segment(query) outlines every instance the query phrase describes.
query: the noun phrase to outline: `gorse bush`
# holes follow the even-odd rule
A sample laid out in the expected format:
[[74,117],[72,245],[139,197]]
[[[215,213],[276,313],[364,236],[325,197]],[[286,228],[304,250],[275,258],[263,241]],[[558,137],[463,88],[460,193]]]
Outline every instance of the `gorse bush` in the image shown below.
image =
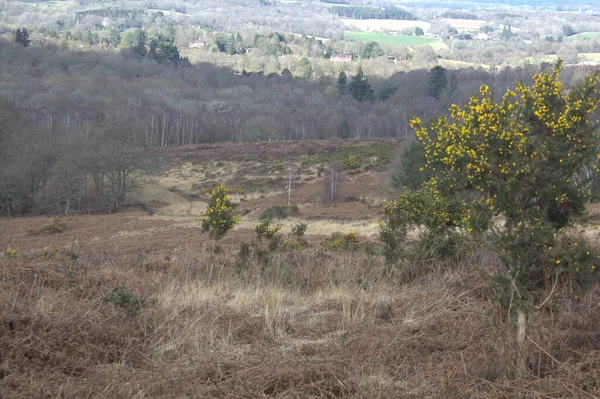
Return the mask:
[[202,219],[202,231],[211,233],[216,241],[223,236],[239,222],[239,218],[235,210],[231,200],[231,196],[228,195],[228,189],[223,182],[212,190],[207,207],[207,216]]
[[0,258],[12,258],[16,256],[17,252],[15,249],[7,248],[3,251],[5,252],[0,253]]
[[[514,90],[508,90],[497,102],[486,85],[463,107],[452,105],[449,117],[443,116],[424,125],[417,117],[412,120],[418,140],[422,143],[425,161],[421,168],[432,176],[417,191],[405,193],[385,206],[386,219],[384,232],[420,225],[442,235],[455,230],[467,233],[486,233],[505,268],[502,274],[506,283],[503,288],[512,299],[509,304],[519,312],[520,339],[524,340],[525,312],[539,302],[538,309],[547,303],[561,279],[575,280],[582,276],[572,271],[594,271],[592,263],[597,257],[587,245],[585,251],[573,251],[573,246],[584,246],[583,242],[576,242],[571,246],[564,244],[568,225],[584,213],[584,203],[589,192],[583,187],[597,169],[599,133],[592,120],[599,99],[597,87],[600,76],[598,71],[566,94],[559,79],[561,66],[560,61],[551,71],[535,75],[531,87],[519,82]],[[520,365],[523,372],[524,359]]]
[[354,232],[350,231],[349,233],[334,232],[328,237],[322,241],[321,246],[322,248],[334,251],[355,251],[359,250],[360,246],[360,242],[358,238]]
[[66,228],[66,222],[65,222],[59,217],[57,216],[53,218],[51,222],[44,224],[44,226],[40,229],[39,234],[44,234],[48,235],[60,233],[64,232]]

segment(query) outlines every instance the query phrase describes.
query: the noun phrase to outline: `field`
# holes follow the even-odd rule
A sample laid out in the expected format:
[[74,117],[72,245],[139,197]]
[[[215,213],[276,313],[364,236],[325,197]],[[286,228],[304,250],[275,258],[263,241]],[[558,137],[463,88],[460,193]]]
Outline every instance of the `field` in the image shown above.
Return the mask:
[[403,45],[408,46],[429,45],[433,47],[447,47],[440,39],[432,38],[427,38],[420,36],[397,35],[378,33],[357,32],[347,31],[346,35],[355,40],[361,40],[365,42],[374,41],[380,43],[391,45]]
[[410,28],[419,27],[426,31],[429,29],[431,24],[429,22],[421,21],[388,20],[370,19],[359,20],[357,19],[341,19],[347,29],[355,28],[360,31],[375,32],[380,32],[385,30],[392,31],[399,31],[405,28]]
[[437,62],[443,67],[449,69],[459,69],[472,68],[476,69],[480,68],[489,69],[489,65],[480,64],[462,61],[441,59]]
[[[0,398],[86,397],[101,398],[484,398],[595,398],[600,392],[599,286],[583,298],[558,300],[553,310],[532,320],[527,343],[532,378],[514,379],[512,328],[486,290],[484,275],[501,265],[483,249],[465,260],[431,260],[414,265],[406,263],[391,266],[382,260],[376,222],[381,219],[381,201],[396,194],[389,186],[389,170],[404,142],[385,140],[343,142],[332,140],[322,142],[215,144],[144,150],[151,161],[146,181],[128,208],[113,215],[23,216],[12,219],[0,218],[0,348]],[[254,229],[262,213],[275,205],[287,205],[288,167],[293,168],[291,201],[300,209],[292,219],[282,219],[282,240],[290,240],[290,225],[304,221],[308,226],[304,246],[268,252],[267,242],[257,241]],[[215,245],[200,229],[208,188],[223,179],[231,189],[243,222]],[[335,160],[342,169],[341,198],[336,205],[324,201],[325,176],[328,165]],[[337,249],[325,248],[326,239],[333,231],[356,232],[356,247]],[[245,251],[244,243],[255,251]]]
[[579,53],[578,56],[582,58],[586,61],[589,61],[600,62],[600,53]]
[[564,40],[574,40],[589,39],[596,38],[600,37],[600,32],[583,32],[568,37]]

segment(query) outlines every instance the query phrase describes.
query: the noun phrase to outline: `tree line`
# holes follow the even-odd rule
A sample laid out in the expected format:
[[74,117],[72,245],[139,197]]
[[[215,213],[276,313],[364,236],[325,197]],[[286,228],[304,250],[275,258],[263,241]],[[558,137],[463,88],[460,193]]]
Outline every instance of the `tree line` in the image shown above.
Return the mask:
[[[368,77],[361,71],[351,72],[349,77],[309,79],[296,78],[287,69],[278,74],[235,73],[230,69],[207,64],[193,65],[184,60],[176,64],[163,64],[134,52],[124,52],[120,55],[63,51],[53,48],[24,47],[16,43],[0,42],[0,73],[3,77],[0,83],[0,212],[11,215],[28,210],[68,212],[75,211],[117,211],[137,180],[145,148],[228,141],[291,140],[327,139],[334,137],[357,139],[384,137],[404,137],[410,134],[409,120],[413,114],[425,120],[446,111],[451,103],[463,104],[477,87],[484,83],[499,91],[520,79],[531,79],[533,69],[504,70],[496,75],[483,70],[435,71],[422,70],[396,74],[388,79]],[[586,72],[575,70],[565,72],[565,81],[574,81]]]
[[341,17],[359,19],[377,19],[400,20],[416,20],[417,18],[411,13],[396,7],[384,8],[357,6],[333,6],[329,8],[329,12],[336,14]]

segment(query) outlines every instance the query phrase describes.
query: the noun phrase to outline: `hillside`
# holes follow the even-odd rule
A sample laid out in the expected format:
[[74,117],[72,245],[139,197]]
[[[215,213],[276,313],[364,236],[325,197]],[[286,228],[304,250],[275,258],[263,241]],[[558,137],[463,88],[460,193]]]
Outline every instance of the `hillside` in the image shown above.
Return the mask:
[[[76,214],[56,219],[43,215],[0,220],[0,248],[11,248],[0,255],[0,349],[2,365],[0,392],[7,397],[79,396],[83,392],[92,397],[307,397],[458,397],[525,398],[534,393],[549,397],[592,397],[598,391],[600,356],[590,349],[600,343],[598,334],[597,289],[575,303],[564,301],[557,304],[558,319],[543,318],[535,322],[553,329],[553,342],[546,344],[543,336],[531,335],[532,371],[548,377],[532,381],[513,379],[508,321],[497,322],[482,280],[468,264],[493,269],[499,265],[482,253],[465,262],[431,261],[426,268],[389,268],[375,250],[379,245],[376,235],[381,199],[389,197],[389,164],[402,144],[391,141],[344,142],[326,141],[219,144],[143,150],[152,163],[141,191],[130,198],[131,206],[113,215]],[[287,205],[286,168],[288,164],[294,167],[291,201],[300,208],[297,215],[281,221],[286,236],[292,223],[307,223],[307,249],[274,252],[268,263],[244,254],[243,247],[254,240],[254,227],[263,211],[274,205]],[[201,232],[200,216],[203,212],[206,186],[224,179],[235,191],[234,199],[243,215],[241,223],[220,241],[216,254],[209,236]],[[325,166],[334,159],[343,166],[342,196],[337,204],[323,203]],[[356,232],[360,249],[328,250],[321,246],[333,231]]]

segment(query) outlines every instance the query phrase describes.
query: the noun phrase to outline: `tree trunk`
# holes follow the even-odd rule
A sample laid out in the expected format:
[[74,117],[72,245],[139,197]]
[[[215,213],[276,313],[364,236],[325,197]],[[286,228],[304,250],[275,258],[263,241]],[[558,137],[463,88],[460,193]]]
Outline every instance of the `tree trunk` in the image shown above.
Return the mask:
[[520,377],[525,377],[529,375],[529,371],[527,365],[525,353],[526,326],[527,324],[527,315],[523,309],[517,308],[517,335],[516,340],[517,348],[516,352],[517,360],[517,366]]

